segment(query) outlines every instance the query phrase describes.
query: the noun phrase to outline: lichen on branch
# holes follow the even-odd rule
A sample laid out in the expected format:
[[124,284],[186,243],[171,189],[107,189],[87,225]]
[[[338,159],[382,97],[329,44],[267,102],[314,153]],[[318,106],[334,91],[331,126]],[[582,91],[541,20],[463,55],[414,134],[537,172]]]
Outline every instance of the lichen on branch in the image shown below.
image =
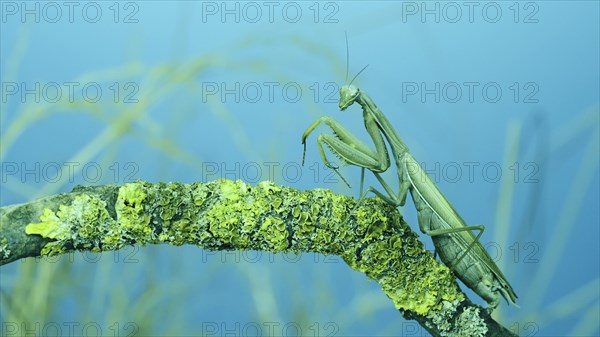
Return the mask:
[[177,245],[192,244],[208,250],[256,250],[272,252],[311,252],[339,256],[352,268],[363,273],[377,282],[396,307],[408,318],[416,319],[435,336],[449,336],[459,334],[474,336],[490,336],[489,315],[471,302],[461,293],[451,272],[435,260],[404,221],[396,209],[377,198],[368,198],[360,201],[322,189],[303,191],[266,182],[253,186],[243,182],[222,179],[207,183],[151,183],[140,181],[119,186],[79,187],[70,192],[20,205],[7,206],[0,209],[2,228],[1,240],[8,243],[0,259],[2,264],[28,256],[56,255],[76,250],[100,252],[120,249],[128,245],[164,244]]

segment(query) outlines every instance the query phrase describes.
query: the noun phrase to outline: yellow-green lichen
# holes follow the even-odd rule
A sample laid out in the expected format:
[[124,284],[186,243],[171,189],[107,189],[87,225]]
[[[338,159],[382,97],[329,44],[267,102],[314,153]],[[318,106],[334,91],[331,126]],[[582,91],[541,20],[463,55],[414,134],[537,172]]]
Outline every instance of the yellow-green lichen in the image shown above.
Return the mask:
[[231,211],[229,215],[224,212],[220,215],[224,215],[222,216],[219,221],[212,221],[209,230],[213,234],[214,238],[220,241],[220,243],[227,243],[240,248],[244,248],[248,246],[249,242],[248,236],[242,237],[239,230],[238,226],[240,221],[238,216]]
[[71,212],[64,212],[61,217],[63,220],[71,225],[72,237],[75,246],[84,248],[88,248],[93,251],[100,251],[101,246],[106,234],[116,230],[115,226],[115,222],[110,216],[106,208],[106,203],[97,197],[88,195],[82,195],[75,198],[69,208]]
[[295,218],[299,218],[299,217],[301,213],[301,207],[297,206],[295,206],[292,211],[292,216]]
[[447,325],[445,313],[465,298],[457,291],[453,278],[448,269],[426,257],[421,242],[401,225],[401,219],[395,209],[376,198],[363,199],[358,205],[353,199],[336,195],[327,190],[319,189],[307,193],[277,186],[270,182],[262,182],[253,187],[243,182],[222,179],[207,184],[197,183],[189,185],[174,183],[151,184],[140,182],[125,185],[119,188],[115,204],[116,220],[112,219],[107,210],[105,202],[93,195],[82,194],[75,197],[70,205],[61,205],[56,213],[50,209],[45,209],[38,223],[29,224],[26,228],[27,234],[38,234],[55,240],[44,247],[41,254],[57,254],[72,248],[96,251],[121,248],[124,244],[153,242],[177,245],[188,243],[196,243],[208,249],[252,249],[276,252],[285,251],[310,251],[341,256],[352,268],[365,273],[378,282],[397,308],[426,316],[433,315],[435,322],[445,330]]
[[257,188],[258,188],[262,189],[264,193],[276,193],[281,191],[281,187],[280,187],[276,185],[271,181],[262,181],[257,184]]
[[110,239],[115,229],[115,223],[106,210],[106,203],[97,197],[91,195],[83,194],[75,197],[70,205],[61,205],[56,213],[46,207],[40,217],[41,222],[28,224],[25,229],[26,234],[36,234],[56,240],[45,245],[41,250],[41,255],[55,255],[65,252],[69,247],[94,251],[100,251],[103,247],[108,249],[120,247],[120,234],[116,234],[119,238],[112,244],[107,245],[106,238]]
[[208,184],[200,183],[195,183],[193,184],[192,185],[192,198],[195,205],[199,207],[203,206],[208,197],[210,196],[211,192],[210,188],[209,188]]
[[129,183],[119,188],[118,196],[115,206],[115,210],[117,214],[117,220],[123,231],[131,233],[132,239],[138,242],[147,242],[152,240],[152,228],[149,228],[150,216],[145,209],[145,203],[147,196],[146,187],[143,182],[139,181],[134,183]]
[[[43,214],[39,218],[41,222],[39,223],[31,223],[26,226],[25,231],[27,235],[36,234],[40,235],[45,238],[48,238],[60,240],[68,237],[70,232],[69,231],[69,226],[63,223],[55,213],[50,209],[47,208],[43,210]],[[61,207],[65,207],[62,204]]]
[[303,201],[299,203],[299,207],[292,208],[292,215],[295,220],[293,221],[294,243],[302,239],[302,248],[306,250],[313,251],[325,254],[331,254],[342,255],[345,250],[349,245],[347,233],[349,229],[347,215],[347,207],[349,198],[335,195],[331,191],[324,189],[316,189],[312,191],[310,200]]
[[268,249],[274,252],[278,252],[283,250],[287,248],[289,244],[289,239],[288,241],[289,234],[286,229],[286,225],[284,221],[277,218],[267,217],[261,226],[259,234],[267,244]]
[[169,243],[177,246],[182,245],[187,243],[191,243],[196,241],[198,237],[198,231],[199,227],[194,221],[193,223],[192,217],[186,217],[173,222],[168,229],[163,226],[163,232],[161,235],[160,241]]
[[[270,194],[278,192],[278,188],[272,187],[270,183],[266,182],[259,184],[258,188],[254,188],[240,180],[234,181],[221,179],[209,184],[218,193],[218,197],[206,212],[205,217],[202,221],[201,228],[207,226],[207,231],[201,233],[200,241],[209,245],[226,245],[242,249],[250,247],[252,242],[256,240],[255,236],[259,230],[258,221],[261,215],[266,214],[273,208],[271,200],[278,197]],[[197,205],[204,195],[203,187],[199,187],[200,191],[193,192],[195,202]]]
[[397,270],[404,258],[401,251],[402,243],[402,239],[397,236],[392,236],[387,239],[375,242],[366,247],[361,253],[362,257],[361,261],[369,267],[363,271],[365,271],[374,278],[379,279],[381,274],[389,274],[390,271]]
[[149,186],[146,190],[147,193],[144,210],[154,219],[152,233],[152,238],[151,243],[165,243],[177,246],[192,243],[198,243],[199,237],[200,225],[198,221],[198,209],[196,202],[202,205],[209,194],[205,191],[203,194],[197,183],[189,185],[175,182],[168,183],[160,183]]
[[248,190],[248,186],[241,180],[234,181],[222,179],[220,186],[220,198],[225,199],[230,202],[237,202]]
[[356,212],[356,220],[357,224],[356,231],[358,236],[363,238],[363,242],[368,242],[372,240],[376,240],[382,237],[385,231],[389,230],[388,226],[389,226],[391,222],[387,215],[379,211],[373,211],[373,209],[368,207],[361,207]]
[[364,205],[355,210],[356,222],[355,229],[361,245],[360,256],[358,260],[352,261],[352,251],[347,251],[343,256],[352,268],[365,273],[379,283],[384,291],[393,302],[396,308],[425,315],[432,310],[440,308],[443,300],[452,301],[458,299],[462,299],[462,295],[456,289],[453,277],[447,268],[433,260],[423,248],[417,237],[406,232],[400,225],[402,219],[392,210],[388,213],[384,213],[385,207],[374,207],[369,204],[379,200],[365,200]]
[[424,258],[418,259],[407,258],[401,261],[399,268],[395,269],[405,273],[401,279],[399,275],[386,275],[384,290],[389,287],[390,293],[386,291],[398,309],[413,311],[421,315],[425,315],[432,309],[436,310],[440,308],[442,300],[451,301],[464,299],[462,294],[456,290],[453,277],[447,268],[438,263],[432,263],[427,259]]
[[306,239],[310,238],[315,231],[316,227],[313,220],[313,216],[307,212],[303,212],[297,211],[301,208],[299,206],[293,210],[294,219],[296,217],[297,225],[295,228],[294,235],[295,239]]

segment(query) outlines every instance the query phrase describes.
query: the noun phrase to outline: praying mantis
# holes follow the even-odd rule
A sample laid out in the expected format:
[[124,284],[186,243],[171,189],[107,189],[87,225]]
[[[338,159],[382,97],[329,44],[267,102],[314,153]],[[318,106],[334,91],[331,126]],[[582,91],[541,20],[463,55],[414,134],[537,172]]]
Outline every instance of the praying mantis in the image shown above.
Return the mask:
[[[431,237],[437,253],[444,264],[449,267],[460,280],[488,303],[490,313],[499,305],[501,295],[508,303],[515,304],[517,296],[506,278],[479,241],[484,231],[484,225],[468,226],[417,161],[414,158],[389,121],[368,95],[352,84],[354,80],[366,67],[354,77],[350,84],[340,87],[339,107],[342,112],[355,103],[362,108],[365,127],[375,146],[374,151],[340,123],[331,117],[322,117],[309,126],[302,136],[302,142],[304,146],[303,163],[306,150],[306,139],[321,123],[325,123],[333,132],[335,136],[320,134],[316,139],[321,158],[326,166],[334,170],[349,187],[348,181],[338,172],[338,166],[334,165],[328,160],[323,147],[324,143],[345,164],[362,167],[361,177],[360,198],[365,197],[362,193],[365,169],[370,170],[385,189],[387,195],[370,186],[367,191],[373,193],[395,207],[404,206],[409,190],[417,211],[420,230]],[[389,144],[396,164],[400,191],[396,194],[380,175],[390,167],[390,158],[385,141]],[[471,231],[479,231],[476,237]]]

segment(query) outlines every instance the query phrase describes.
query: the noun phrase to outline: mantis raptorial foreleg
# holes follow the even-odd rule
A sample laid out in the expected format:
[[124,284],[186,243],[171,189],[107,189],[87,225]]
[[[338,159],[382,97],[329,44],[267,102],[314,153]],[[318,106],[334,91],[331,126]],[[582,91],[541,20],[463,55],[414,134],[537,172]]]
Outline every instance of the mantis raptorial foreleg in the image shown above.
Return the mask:
[[[323,147],[323,143],[327,145],[334,154],[342,161],[344,165],[353,165],[368,169],[374,173],[386,171],[390,165],[389,155],[382,136],[376,127],[374,120],[365,121],[365,125],[369,125],[368,130],[377,150],[374,151],[335,119],[328,117],[321,117],[310,126],[304,133],[302,137],[302,142],[304,146],[303,158],[302,163],[304,164],[306,149],[306,139],[320,123],[324,123],[331,128],[335,135],[320,134],[317,139],[318,148],[322,159],[325,165],[334,170],[348,186],[350,186],[346,180],[338,170],[339,167],[332,164],[327,158]],[[362,178],[361,180],[361,195],[362,193]]]

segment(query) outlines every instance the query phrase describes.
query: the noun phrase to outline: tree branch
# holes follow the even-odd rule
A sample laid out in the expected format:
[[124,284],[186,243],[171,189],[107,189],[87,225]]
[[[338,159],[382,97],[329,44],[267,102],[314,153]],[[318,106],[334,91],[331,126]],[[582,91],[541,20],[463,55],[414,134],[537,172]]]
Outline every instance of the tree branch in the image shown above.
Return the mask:
[[304,192],[263,181],[254,187],[242,182],[222,179],[208,183],[166,183],[152,184],[141,181],[120,186],[77,187],[71,192],[48,197],[27,203],[0,207],[0,265],[27,257],[62,254],[73,251],[104,251],[117,250],[127,245],[164,244],[178,245],[193,244],[208,250],[256,250],[272,252],[310,252],[338,255],[352,268],[375,280],[405,318],[416,320],[434,336],[516,336],[492,319],[486,310],[470,302],[460,290],[452,273],[426,250],[395,208],[376,198],[369,198],[360,203],[349,197],[337,195],[328,190],[318,189]]

